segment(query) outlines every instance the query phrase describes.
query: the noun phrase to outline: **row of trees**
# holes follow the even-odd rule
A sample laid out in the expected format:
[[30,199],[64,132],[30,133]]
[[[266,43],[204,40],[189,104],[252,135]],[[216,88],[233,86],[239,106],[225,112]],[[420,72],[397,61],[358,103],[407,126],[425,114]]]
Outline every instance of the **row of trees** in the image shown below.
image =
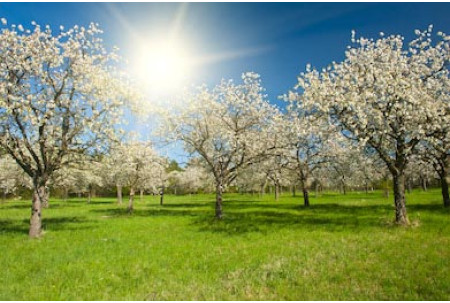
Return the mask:
[[[247,188],[263,188],[270,181],[277,191],[282,185],[301,186],[305,205],[309,206],[309,192],[312,185],[326,187],[339,185],[344,192],[352,179],[367,189],[376,181],[387,179],[386,172],[391,175],[394,185],[394,200],[396,223],[408,224],[405,202],[405,187],[408,170],[411,180],[417,167],[433,167],[441,182],[444,205],[450,206],[448,191],[450,86],[448,65],[450,59],[449,36],[439,32],[435,43],[431,41],[432,27],[424,31],[416,31],[417,38],[406,45],[402,36],[381,37],[376,40],[354,37],[343,61],[333,63],[321,71],[308,67],[299,77],[297,86],[282,97],[288,104],[283,111],[269,102],[258,75],[254,73],[243,73],[242,82],[224,81],[211,90],[204,86],[183,96],[184,106],[155,110],[163,119],[159,133],[166,141],[182,141],[187,152],[193,157],[186,170],[171,173],[172,182],[193,192],[212,183],[216,193],[215,216],[222,219],[222,193],[231,185]],[[119,59],[115,51],[109,52],[103,46],[98,25],[90,24],[87,28],[75,26],[67,31],[61,28],[57,33],[34,24],[34,29],[26,30],[21,26],[3,27],[0,37],[0,149],[8,158],[2,158],[2,165],[12,165],[10,158],[21,168],[19,174],[2,179],[2,184],[18,180],[33,189],[30,237],[38,237],[41,232],[41,209],[48,201],[48,188],[52,184],[68,189],[80,182],[76,187],[89,189],[95,184],[115,184],[120,202],[122,187],[128,187],[130,194],[128,210],[132,211],[135,192],[155,185],[163,191],[169,179],[167,172],[168,161],[155,153],[150,143],[120,140],[120,125],[123,111],[140,103],[142,97],[127,76],[115,68]]]
[[367,184],[387,169],[393,180],[396,223],[408,224],[405,200],[406,173],[408,168],[421,162],[431,164],[440,178],[444,205],[449,207],[448,181],[450,154],[449,138],[450,116],[450,94],[449,65],[450,55],[449,36],[441,32],[437,33],[437,43],[432,41],[432,25],[426,31],[416,31],[416,38],[406,45],[403,37],[396,35],[386,37],[382,34],[378,40],[352,37],[353,46],[349,47],[342,62],[334,62],[320,72],[307,65],[307,70],[299,76],[297,86],[282,98],[290,103],[284,112],[269,103],[257,75],[249,72],[243,75],[243,85],[225,81],[212,90],[202,88],[192,96],[187,96],[186,102],[189,106],[164,112],[166,119],[163,134],[184,142],[187,151],[200,156],[215,179],[216,187],[216,217],[222,218],[222,193],[224,186],[230,185],[240,174],[246,172],[254,178],[262,174],[262,181],[269,177],[276,183],[281,181],[283,177],[281,170],[285,168],[295,171],[307,206],[312,173],[319,171],[325,166],[333,167],[345,185],[346,171],[357,169]]
[[[148,143],[133,141],[115,146],[107,153],[95,158],[81,158],[55,172],[48,182],[47,191],[65,200],[70,196],[86,197],[87,203],[90,203],[92,196],[117,194],[117,203],[122,205],[124,193],[130,194],[128,210],[132,213],[135,194],[140,193],[141,200],[144,193],[162,195],[166,192],[173,194],[185,194],[210,193],[215,191],[215,183],[213,175],[209,173],[201,158],[191,158],[184,168],[180,167],[177,162],[158,155]],[[262,196],[267,193],[273,194],[276,201],[282,191],[291,191],[295,197],[297,189],[301,189],[304,199],[304,205],[309,206],[309,192],[313,190],[315,197],[324,190],[339,191],[344,194],[351,190],[370,192],[377,188],[389,191],[391,185],[387,175],[389,172],[373,158],[369,158],[359,150],[347,150],[347,153],[334,157],[331,162],[313,163],[308,170],[300,169],[298,159],[291,159],[290,163],[276,156],[242,170],[226,190],[230,192],[258,194]],[[3,202],[7,196],[28,195],[33,186],[32,181],[9,155],[0,156],[0,188]],[[406,171],[406,186],[410,191],[414,186],[427,190],[428,185],[435,186],[438,175],[431,164],[420,161],[412,161]],[[48,208],[48,196],[42,205]]]
[[[46,195],[43,199],[43,207],[49,207],[48,201],[50,192],[59,194],[63,199],[67,199],[69,195],[84,196],[89,204],[93,195],[99,194],[109,194],[114,191],[117,193],[117,203],[123,205],[123,189],[129,194],[128,207],[129,212],[133,212],[134,198],[137,192],[142,197],[144,193],[157,194],[163,196],[166,189],[175,194],[197,193],[200,189],[203,192],[211,192],[213,183],[208,174],[196,160],[190,161],[184,169],[180,168],[175,161],[169,162],[169,159],[158,155],[148,142],[134,141],[113,145],[107,153],[93,157],[79,156],[77,161],[73,161],[68,165],[54,172],[46,185]],[[2,155],[0,159],[0,188],[4,198],[8,195],[13,195],[18,191],[23,193],[33,189],[33,183],[31,178],[22,172],[16,161],[8,155]]]

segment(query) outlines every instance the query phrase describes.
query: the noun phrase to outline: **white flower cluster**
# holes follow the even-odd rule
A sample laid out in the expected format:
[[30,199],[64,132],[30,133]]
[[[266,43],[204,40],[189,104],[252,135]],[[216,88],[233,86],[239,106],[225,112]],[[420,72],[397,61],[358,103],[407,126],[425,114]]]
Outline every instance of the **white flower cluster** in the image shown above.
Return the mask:
[[449,36],[440,32],[436,44],[432,40],[432,25],[426,31],[415,30],[418,37],[405,46],[404,38],[398,35],[383,37],[377,40],[361,38],[356,39],[352,33],[352,39],[357,45],[346,52],[346,59],[340,63],[333,63],[326,71],[309,70],[299,78],[298,87],[304,92],[295,99],[301,101],[307,109],[328,115],[333,123],[343,131],[349,132],[363,146],[367,145],[377,150],[381,157],[393,172],[404,169],[409,156],[414,153],[418,143],[423,140],[435,141],[437,133],[447,132],[450,124],[449,74],[448,65],[450,58]]
[[258,75],[254,73],[246,73],[242,76],[243,84],[235,84],[231,81],[223,81],[211,91],[202,86],[195,94],[186,97],[186,105],[181,108],[165,113],[164,135],[174,139],[183,141],[188,152],[202,157],[219,186],[226,186],[235,178],[238,170],[256,161],[275,145],[276,137],[274,123],[279,112],[276,108],[268,103]]
[[[36,180],[41,179],[45,183],[53,172],[61,167],[64,157],[71,153],[82,153],[104,148],[104,144],[114,137],[125,100],[131,100],[134,96],[134,92],[120,76],[111,63],[116,62],[118,58],[116,54],[105,49],[99,36],[102,32],[96,24],[90,24],[87,28],[75,26],[65,32],[62,27],[58,34],[53,33],[49,26],[42,27],[32,21],[33,29],[29,30],[20,25],[2,29],[0,36],[0,109],[0,147],[7,151],[28,174]],[[7,21],[2,17],[2,24],[7,26]]]

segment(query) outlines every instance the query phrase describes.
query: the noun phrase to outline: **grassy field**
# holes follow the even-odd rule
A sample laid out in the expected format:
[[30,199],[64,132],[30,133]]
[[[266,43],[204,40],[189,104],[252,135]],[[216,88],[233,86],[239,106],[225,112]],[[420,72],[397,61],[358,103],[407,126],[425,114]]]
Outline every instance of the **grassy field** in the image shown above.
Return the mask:
[[0,300],[450,300],[450,212],[442,207],[441,198],[438,189],[425,192],[418,191],[407,195],[407,205],[412,226],[407,228],[393,225],[393,201],[382,197],[381,193],[350,193],[346,195],[327,194],[317,198],[311,197],[311,207],[307,209],[302,206],[302,198],[284,194],[277,203],[269,196],[226,194],[224,205],[225,219],[220,222],[213,220],[214,206],[212,195],[185,196],[166,196],[166,206],[158,206],[158,197],[147,197],[141,202],[137,197],[136,210],[133,215],[128,215],[124,206],[118,206],[112,198],[97,198],[89,206],[84,200],[73,199],[66,202],[51,198],[51,208],[44,210],[45,236],[38,240],[27,239],[30,201],[12,201],[0,204]]

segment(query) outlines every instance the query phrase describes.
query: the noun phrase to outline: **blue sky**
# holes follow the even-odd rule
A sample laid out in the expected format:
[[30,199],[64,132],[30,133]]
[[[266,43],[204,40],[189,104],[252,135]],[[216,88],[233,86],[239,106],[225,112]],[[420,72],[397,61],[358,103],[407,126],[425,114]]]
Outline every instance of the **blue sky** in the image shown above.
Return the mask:
[[[231,54],[228,58],[205,65],[193,72],[192,82],[212,84],[217,83],[222,78],[238,79],[242,72],[253,71],[260,73],[264,84],[271,100],[276,102],[276,97],[285,92],[295,84],[296,77],[310,62],[313,66],[323,67],[333,60],[342,59],[346,47],[350,42],[350,30],[355,29],[359,35],[374,37],[381,31],[388,33],[399,33],[411,38],[415,28],[424,29],[430,24],[434,24],[436,30],[450,32],[450,3],[239,3],[192,3],[185,5],[177,3],[0,3],[0,16],[7,18],[9,22],[29,26],[32,20],[57,28],[61,24],[67,27],[77,24],[85,25],[92,21],[100,23],[105,32],[104,38],[107,45],[119,45],[125,58],[130,54],[133,47],[130,37],[132,31],[137,32],[144,36],[156,32],[163,34],[170,31],[180,10],[184,12],[179,28],[179,34],[192,45],[193,50],[198,56],[216,54]],[[233,53],[241,54],[233,57]]]
[[10,23],[22,24],[28,28],[32,19],[41,24],[49,24],[55,28],[63,24],[66,28],[76,24],[85,25],[92,21],[100,23],[105,32],[104,37],[105,43],[110,46],[116,45],[120,48],[124,57],[131,58],[135,45],[133,35],[137,34],[144,39],[155,34],[168,35],[174,31],[189,45],[189,51],[199,58],[217,58],[194,68],[190,77],[192,83],[213,85],[223,78],[239,79],[242,72],[253,71],[261,74],[263,83],[272,102],[281,103],[276,98],[295,85],[297,75],[304,70],[307,63],[319,68],[325,66],[332,61],[342,59],[346,47],[350,42],[351,30],[355,29],[358,35],[377,38],[379,32],[402,34],[408,39],[412,37],[414,29],[425,29],[429,24],[433,24],[436,31],[450,32],[450,3],[192,3],[188,4],[170,3],[0,3],[0,17],[6,17]]

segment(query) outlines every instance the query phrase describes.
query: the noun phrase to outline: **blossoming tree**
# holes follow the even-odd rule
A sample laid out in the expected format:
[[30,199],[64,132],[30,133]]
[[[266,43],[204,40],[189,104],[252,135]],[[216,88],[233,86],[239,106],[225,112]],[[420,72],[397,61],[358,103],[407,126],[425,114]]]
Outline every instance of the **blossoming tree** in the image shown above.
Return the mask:
[[342,150],[339,144],[341,139],[335,131],[333,127],[328,124],[326,119],[316,119],[302,106],[297,93],[290,92],[289,96],[285,96],[285,100],[290,102],[287,112],[279,122],[277,126],[279,132],[282,136],[282,142],[280,150],[283,157],[287,163],[286,167],[295,174],[302,189],[304,201],[304,206],[310,206],[309,194],[310,188],[313,182],[313,173],[331,159],[337,157]]
[[2,192],[2,201],[6,201],[6,196],[15,192],[18,187],[23,186],[27,186],[29,182],[28,178],[24,174],[18,166],[16,162],[8,155],[0,156],[0,189]]
[[72,154],[91,153],[98,149],[103,149],[105,144],[114,134],[115,130],[114,126],[120,117],[123,101],[129,96],[128,88],[112,68],[117,58],[116,52],[108,52],[103,46],[102,39],[98,37],[102,32],[96,24],[90,24],[87,28],[76,26],[68,30],[61,28],[56,33],[48,26],[42,28],[33,22],[34,27],[31,31],[20,26],[3,27],[0,36],[0,145],[32,179],[34,189],[29,233],[30,237],[38,237],[41,233],[41,207],[45,197],[45,188],[52,174],[70,161]]
[[120,193],[118,190],[118,198],[121,204],[121,192],[122,186],[128,186],[130,190],[129,195],[128,212],[132,214],[134,207],[134,197],[137,189],[148,187],[147,184],[151,184],[155,178],[159,180],[161,162],[163,162],[148,142],[133,141],[125,143],[117,144],[112,148],[110,154],[105,158],[104,167],[107,171],[107,178],[110,179],[110,183],[114,183],[119,187],[120,185]]
[[209,172],[215,177],[216,197],[215,214],[216,218],[222,218],[222,194],[225,186],[229,185],[236,177],[239,169],[247,166],[265,156],[274,147],[276,135],[271,127],[274,117],[278,115],[277,109],[268,103],[264,94],[259,75],[252,73],[244,73],[243,78],[243,84],[236,84],[231,81],[223,81],[211,91],[204,87],[195,94],[188,96],[186,101],[182,108],[175,109],[165,112],[165,132],[171,139],[183,141],[187,151],[203,158],[207,165]]
[[449,103],[445,93],[436,94],[442,90],[442,84],[448,76],[448,63],[450,59],[450,37],[439,31],[437,44],[432,41],[432,25],[426,31],[416,31],[417,37],[406,45],[403,37],[398,35],[383,36],[376,40],[363,38],[355,39],[354,34],[352,40],[356,45],[346,51],[344,61],[332,64],[321,72],[307,67],[307,72],[300,75],[298,86],[303,90],[302,101],[319,115],[326,115],[348,138],[356,140],[362,145],[367,145],[375,149],[388,168],[393,178],[394,184],[395,219],[398,224],[409,224],[405,204],[405,169],[409,159],[416,151],[417,143],[440,131],[440,127],[449,123],[448,107]]

